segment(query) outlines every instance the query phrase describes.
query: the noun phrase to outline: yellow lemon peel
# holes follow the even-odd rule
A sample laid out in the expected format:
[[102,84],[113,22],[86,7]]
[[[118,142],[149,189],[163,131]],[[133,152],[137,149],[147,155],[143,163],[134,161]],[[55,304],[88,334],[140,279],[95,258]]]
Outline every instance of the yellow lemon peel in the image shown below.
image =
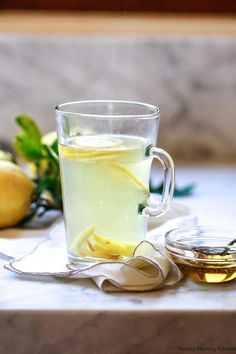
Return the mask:
[[73,252],[78,250],[83,243],[87,241],[88,238],[92,235],[95,230],[95,225],[93,225],[87,228],[81,233],[74,238],[72,243],[71,245],[71,249]]
[[0,228],[13,226],[23,219],[26,215],[28,211],[32,198],[33,193],[35,188],[33,184],[20,167],[9,161],[5,161],[1,160],[0,163]]
[[114,241],[112,239],[98,235],[94,233],[95,229],[95,224],[86,229],[75,238],[72,243],[71,247],[71,251],[79,256],[86,257],[101,258],[108,259],[119,260],[125,257],[132,257],[133,252],[136,246],[136,243],[122,243]]
[[114,157],[118,155],[126,153],[124,152],[126,151],[118,150],[105,150],[101,151],[97,150],[84,150],[60,145],[59,148],[60,154],[61,152],[62,157],[67,158],[82,158],[80,159],[92,158],[105,157],[107,156]]
[[121,243],[114,241],[109,238],[103,237],[99,235],[94,234],[93,237],[97,243],[98,244],[102,246],[103,248],[109,252],[120,255],[131,257],[133,253],[133,251],[136,245],[131,243]]
[[113,166],[124,174],[137,185],[146,193],[149,194],[149,189],[133,174],[126,168],[114,162],[111,162],[112,167]]

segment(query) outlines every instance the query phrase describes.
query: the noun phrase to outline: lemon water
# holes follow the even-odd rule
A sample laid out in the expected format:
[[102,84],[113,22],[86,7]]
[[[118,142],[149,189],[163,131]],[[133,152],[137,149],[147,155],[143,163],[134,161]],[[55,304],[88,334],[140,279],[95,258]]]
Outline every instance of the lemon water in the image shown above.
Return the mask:
[[149,182],[151,162],[151,158],[145,156],[146,149],[149,144],[147,140],[137,137],[113,135],[98,135],[96,136],[80,136],[68,139],[65,144],[59,146],[61,173],[63,193],[63,199],[68,255],[71,262],[81,259],[108,259],[119,260],[125,257],[130,257],[138,243],[145,238],[147,223],[146,217],[141,213],[146,204],[149,193]]

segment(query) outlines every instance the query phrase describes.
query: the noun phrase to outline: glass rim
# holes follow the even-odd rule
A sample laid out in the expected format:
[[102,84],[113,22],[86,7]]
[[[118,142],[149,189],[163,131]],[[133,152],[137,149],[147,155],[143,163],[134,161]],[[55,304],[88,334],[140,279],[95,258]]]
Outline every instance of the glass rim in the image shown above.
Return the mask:
[[[207,259],[195,257],[189,255],[185,256],[178,252],[192,250],[192,247],[197,246],[194,241],[191,241],[191,237],[197,236],[198,229],[202,229],[202,232],[206,235],[202,235],[202,239],[211,240],[219,239],[226,240],[234,240],[233,234],[231,239],[228,234],[236,233],[236,229],[234,226],[220,225],[213,226],[209,225],[194,225],[190,226],[177,227],[165,233],[165,246],[168,251],[172,254],[178,257],[187,259],[200,260],[204,262],[218,262],[221,260],[219,256],[214,259]],[[196,235],[190,234],[189,237],[190,239],[188,243],[184,243],[185,235],[187,238],[188,232],[196,230]],[[218,247],[224,247],[235,248],[235,245],[227,245],[223,244]],[[227,261],[231,262],[236,260],[236,258],[226,258],[222,261]],[[215,247],[209,245],[202,245],[206,248]],[[221,237],[218,236],[220,232]]]
[[[188,231],[190,232],[196,230],[196,232],[201,230],[202,232],[206,234],[209,232],[210,236],[203,236],[206,238],[210,238],[219,237],[212,234],[221,232],[226,234],[234,232],[236,236],[236,227],[232,226],[222,225],[210,226],[212,225],[191,225],[193,226],[189,226],[177,227],[166,232],[165,235],[165,240],[171,242],[175,242],[175,244],[183,245],[184,244],[180,241],[184,239],[180,235],[182,234],[186,235]],[[227,238],[227,235],[224,236]],[[178,237],[178,240],[175,239]]]
[[[160,113],[160,109],[154,105],[138,101],[120,100],[78,100],[80,101],[75,101],[67,102],[60,104],[59,104],[54,108],[57,113],[75,116],[99,119],[103,118],[104,119],[108,118],[113,119],[135,118],[142,119],[155,119],[159,117]],[[151,113],[143,114],[96,114],[82,113],[64,110],[63,108],[65,108],[70,105],[89,104],[97,104],[95,103],[99,103],[110,104],[112,103],[117,104],[123,104],[137,106],[147,108],[151,111],[153,111]]]

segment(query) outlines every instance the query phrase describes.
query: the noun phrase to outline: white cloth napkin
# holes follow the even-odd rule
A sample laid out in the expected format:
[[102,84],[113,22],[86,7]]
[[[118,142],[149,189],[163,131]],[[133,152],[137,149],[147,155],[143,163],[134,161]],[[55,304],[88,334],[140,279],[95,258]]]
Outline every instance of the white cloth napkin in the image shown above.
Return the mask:
[[[58,278],[91,278],[97,285],[101,289],[105,291],[146,291],[159,288],[177,283],[182,278],[182,274],[174,263],[164,247],[164,236],[166,232],[176,227],[181,226],[194,225],[197,221],[196,217],[190,214],[189,209],[185,206],[174,202],[170,211],[160,219],[150,219],[148,227],[147,239],[139,244],[135,250],[132,258],[125,261],[106,261],[82,266],[78,269],[68,269],[65,243],[65,233],[63,220],[53,225],[49,233],[34,245],[30,242],[31,247],[26,255],[19,258],[15,258],[15,253],[14,240],[18,241],[20,238],[11,239],[11,246],[4,240],[0,239],[0,250],[1,254],[6,254],[13,258],[4,268],[24,276],[44,277],[51,276]],[[25,239],[30,239],[27,235]]]

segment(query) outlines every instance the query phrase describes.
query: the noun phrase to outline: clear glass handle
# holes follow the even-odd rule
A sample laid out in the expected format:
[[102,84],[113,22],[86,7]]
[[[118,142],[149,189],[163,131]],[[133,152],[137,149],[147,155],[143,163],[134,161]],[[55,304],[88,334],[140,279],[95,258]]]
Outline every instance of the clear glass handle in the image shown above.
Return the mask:
[[175,172],[174,163],[171,157],[165,150],[151,146],[150,147],[147,152],[147,156],[153,157],[158,159],[161,163],[163,167],[164,171],[164,178],[162,196],[160,205],[155,208],[149,207],[151,206],[146,207],[143,211],[144,215],[150,217],[154,217],[159,216],[165,213],[169,209],[172,198],[173,197],[174,189]]

